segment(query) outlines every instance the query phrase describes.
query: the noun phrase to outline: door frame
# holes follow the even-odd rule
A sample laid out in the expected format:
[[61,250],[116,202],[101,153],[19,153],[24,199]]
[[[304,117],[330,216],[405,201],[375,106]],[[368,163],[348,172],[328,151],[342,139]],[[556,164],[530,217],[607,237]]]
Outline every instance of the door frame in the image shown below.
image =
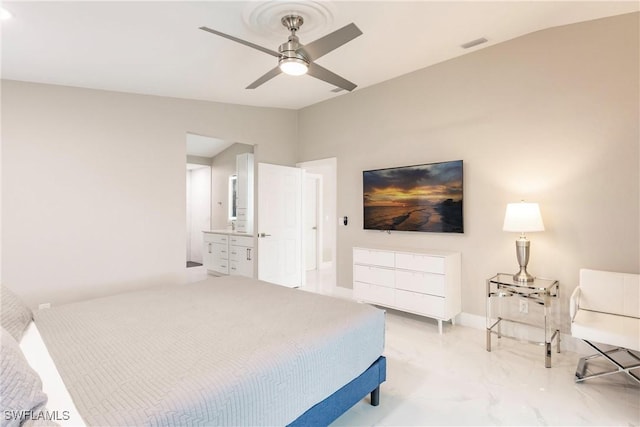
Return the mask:
[[[306,187],[307,180],[313,180],[315,184],[315,199],[314,203],[316,222],[315,266],[314,270],[318,270],[322,268],[323,231],[322,209],[323,199],[322,201],[323,189],[323,178],[321,174],[309,173],[303,169],[304,173],[303,177],[305,186]],[[306,214],[309,210],[305,209],[310,201],[310,196],[303,188],[302,201],[302,221],[303,227],[306,225]],[[307,247],[305,239],[305,231],[303,228],[302,236],[302,244],[304,252],[304,258],[303,262],[304,266],[304,272],[308,271],[306,264],[306,253]]]
[[[332,269],[335,275],[337,267],[337,230],[338,226],[337,205],[337,158],[333,157],[317,160],[300,162],[295,165],[310,173],[323,175],[322,186],[322,193],[319,197],[323,202],[320,217],[320,222],[323,228],[322,245],[319,251],[320,262],[317,267],[320,269]],[[331,252],[331,261],[324,261],[324,252],[326,246]],[[331,204],[324,204],[324,200],[330,200]]]

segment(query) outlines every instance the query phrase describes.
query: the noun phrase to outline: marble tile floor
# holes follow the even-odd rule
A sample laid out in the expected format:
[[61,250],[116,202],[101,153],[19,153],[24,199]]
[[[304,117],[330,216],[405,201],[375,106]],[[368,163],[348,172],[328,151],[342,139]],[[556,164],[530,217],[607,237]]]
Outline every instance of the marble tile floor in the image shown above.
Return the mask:
[[446,325],[444,335],[438,335],[436,321],[389,310],[386,317],[386,334],[387,380],[381,387],[381,404],[377,407],[370,406],[366,398],[334,422],[331,426],[425,426],[429,425],[564,426],[598,425],[640,426],[640,386],[622,373],[577,384],[573,381],[579,355],[573,352],[553,353],[552,368],[544,368],[543,346],[506,339],[500,339],[491,352],[485,351],[485,335],[483,331],[467,327]]
[[[578,359],[594,352],[583,343],[574,343],[573,348],[580,348],[581,353],[566,351],[552,354],[552,368],[544,368],[544,347],[524,342],[494,338],[492,352],[486,352],[485,331],[458,325],[445,324],[445,334],[439,335],[436,321],[392,310],[387,310],[385,355],[387,359],[387,381],[381,386],[381,401],[378,407],[369,406],[368,398],[360,402],[333,423],[331,427],[354,426],[430,426],[434,425],[487,426],[640,426],[640,386],[623,373],[575,384],[574,378]],[[350,298],[350,290],[336,287],[334,272],[321,270],[307,273],[304,290]],[[609,370],[610,364],[603,362],[591,365],[596,369]]]

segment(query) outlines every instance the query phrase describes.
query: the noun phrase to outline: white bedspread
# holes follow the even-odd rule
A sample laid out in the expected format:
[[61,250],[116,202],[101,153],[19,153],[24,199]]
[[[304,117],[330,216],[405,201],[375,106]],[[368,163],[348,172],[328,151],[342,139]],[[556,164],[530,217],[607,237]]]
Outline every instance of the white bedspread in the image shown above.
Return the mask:
[[373,307],[239,277],[212,278],[190,285],[157,288],[41,310],[35,314],[36,325],[79,412],[88,425],[286,425],[362,373],[382,354],[384,343],[384,312]]

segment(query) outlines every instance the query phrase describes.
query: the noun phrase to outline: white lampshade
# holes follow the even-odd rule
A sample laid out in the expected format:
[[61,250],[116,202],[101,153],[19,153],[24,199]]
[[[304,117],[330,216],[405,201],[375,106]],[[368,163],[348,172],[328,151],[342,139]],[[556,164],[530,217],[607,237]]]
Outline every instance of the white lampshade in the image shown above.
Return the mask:
[[504,220],[503,229],[504,231],[525,233],[523,232],[529,232],[544,231],[544,226],[538,203],[529,203],[521,202],[519,203],[509,203],[507,206]]

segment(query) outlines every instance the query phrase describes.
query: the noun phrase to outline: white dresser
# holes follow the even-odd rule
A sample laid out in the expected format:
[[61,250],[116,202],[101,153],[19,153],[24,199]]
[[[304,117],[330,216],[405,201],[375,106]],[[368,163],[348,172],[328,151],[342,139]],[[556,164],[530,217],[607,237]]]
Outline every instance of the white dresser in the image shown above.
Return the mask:
[[254,237],[247,234],[241,235],[235,232],[222,230],[218,231],[205,231],[203,238],[204,243],[203,254],[203,263],[207,270],[215,274],[230,275],[240,275],[250,277],[254,277],[254,260],[255,256],[254,249]]
[[442,321],[450,320],[454,324],[456,315],[461,312],[461,255],[457,252],[435,251],[410,251],[353,247],[353,285],[354,299],[428,317],[438,320],[439,333],[442,333]]

